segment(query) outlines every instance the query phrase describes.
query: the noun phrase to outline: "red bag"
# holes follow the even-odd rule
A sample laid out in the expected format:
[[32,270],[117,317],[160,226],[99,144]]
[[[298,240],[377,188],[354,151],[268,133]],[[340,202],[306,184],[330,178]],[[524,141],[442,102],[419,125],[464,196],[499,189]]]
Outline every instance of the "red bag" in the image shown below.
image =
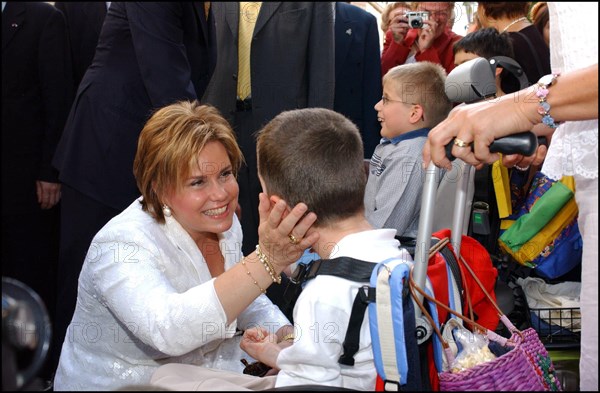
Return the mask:
[[[461,254],[495,302],[496,300],[494,289],[498,273],[491,260],[489,253],[479,242],[469,236],[463,235],[461,242]],[[467,272],[462,264],[455,262],[460,267],[462,284],[464,291],[469,293],[471,300],[470,305],[478,323],[488,329],[495,330],[499,322],[500,318],[493,306],[487,301],[484,293],[473,277]],[[439,250],[429,258],[428,277],[431,282],[437,301],[449,306],[448,271],[448,262]],[[435,362],[429,360],[429,377],[432,390],[439,391],[439,383],[438,372],[442,370],[436,370]],[[451,233],[450,229],[443,229],[432,234],[432,238],[441,239],[450,238]],[[448,311],[440,306],[437,306],[438,316],[440,323],[444,323],[448,317]],[[463,293],[461,296],[463,315],[469,315],[469,305]],[[433,344],[429,341],[427,351],[429,359],[433,359]],[[451,250],[451,256],[456,262],[453,245],[449,242],[444,246]]]
[[[489,253],[480,243],[471,237],[463,235],[461,243],[461,255],[465,259],[494,301],[496,301],[494,290],[498,273],[491,260]],[[486,299],[485,295],[474,279],[465,269],[463,265],[459,263],[462,272],[463,286],[470,293],[472,307],[478,323],[488,329],[494,331],[499,323],[499,315],[493,307]],[[429,261],[428,276],[434,288],[436,299],[443,303],[448,305],[448,292],[446,262],[443,256],[438,251]],[[431,235],[437,239],[450,238],[451,233],[450,229],[443,229]],[[438,306],[438,313],[440,322],[444,322],[447,317],[447,311]],[[463,314],[468,315],[468,306],[463,296]],[[447,246],[454,253],[453,245],[449,242]]]
[[[498,273],[491,260],[489,253],[479,242],[469,236],[463,235],[461,245],[461,254],[495,302],[496,298],[494,290]],[[494,331],[499,322],[500,318],[493,306],[487,301],[484,293],[474,279],[461,263],[456,262],[452,245],[449,241],[445,246],[450,250],[455,264],[459,266],[461,271],[460,278],[464,291],[469,293],[474,314],[478,323],[488,329]],[[435,299],[444,304],[449,306],[448,268],[449,264],[441,251],[436,251],[429,259],[427,274],[435,293]],[[428,361],[429,368],[428,373],[432,391],[439,391],[439,383],[438,372],[433,361]],[[432,234],[432,237],[441,240],[450,237],[451,229],[443,229]],[[445,322],[448,317],[448,311],[440,306],[437,306],[439,322]],[[469,315],[469,305],[464,295],[461,297],[463,314]],[[433,360],[433,344],[429,342],[426,349],[428,358]],[[384,391],[383,381],[377,377],[376,391]]]

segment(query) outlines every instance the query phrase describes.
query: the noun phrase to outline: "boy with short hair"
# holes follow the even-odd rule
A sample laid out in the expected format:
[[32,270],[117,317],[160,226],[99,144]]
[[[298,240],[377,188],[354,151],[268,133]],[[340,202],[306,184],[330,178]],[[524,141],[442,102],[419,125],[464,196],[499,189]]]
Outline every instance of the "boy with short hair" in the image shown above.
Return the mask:
[[[456,66],[475,58],[482,57],[488,59],[497,56],[505,56],[514,59],[514,54],[512,42],[508,33],[501,33],[493,27],[482,28],[467,35],[455,43],[453,47],[455,63]],[[496,96],[499,96],[516,91],[503,91],[507,88],[509,88],[513,85],[518,86],[518,81],[509,79],[516,78],[508,71],[499,66],[495,71],[496,85]]]
[[[365,218],[363,201],[366,178],[363,162],[363,146],[360,133],[355,125],[341,114],[322,108],[308,108],[283,112],[270,121],[259,133],[257,144],[258,172],[263,190],[273,202],[283,199],[291,206],[297,201],[302,201],[319,217],[311,229],[319,232],[319,241],[312,246],[326,265],[340,263],[334,258],[349,257],[371,263],[375,267],[377,263],[392,259],[404,263],[413,263],[409,253],[400,248],[393,229],[374,229]],[[208,370],[197,367],[177,365],[181,372],[176,373],[163,369],[154,382],[166,387],[205,389],[218,377],[220,389],[241,388],[250,389],[310,384],[371,391],[375,390],[377,373],[375,368],[371,340],[368,311],[364,316],[360,329],[358,346],[353,365],[343,365],[337,361],[344,352],[344,343],[355,298],[363,283],[330,275],[319,275],[314,279],[307,281],[295,305],[293,314],[295,331],[294,337],[287,337],[278,343],[275,333],[268,326],[252,328],[245,331],[241,346],[252,357],[272,367],[278,374],[260,378],[223,371]],[[290,233],[290,242],[295,243],[297,235]]]
[[[282,197],[289,205],[300,200],[307,204],[309,210],[316,213],[318,218],[313,227],[320,235],[319,240],[312,249],[323,259],[350,257],[375,264],[390,258],[399,258],[410,263],[410,255],[400,247],[392,229],[374,229],[365,218],[363,202],[366,179],[363,162],[361,136],[355,125],[342,115],[326,109],[313,108],[285,112],[279,115],[259,132],[257,147],[259,176],[264,191],[275,201]],[[376,373],[374,365],[368,318],[366,314],[361,326],[359,348],[354,357],[354,366],[344,366],[337,362],[343,352],[343,346],[354,299],[362,283],[327,275],[320,275],[306,284],[295,305],[293,314],[296,336],[293,345],[262,361],[280,368],[276,386],[300,384],[320,384],[362,390],[374,390]],[[274,346],[266,339],[258,343],[252,343],[250,331],[241,346],[254,356]],[[333,260],[324,263],[337,263]]]
[[429,62],[418,62],[394,67],[383,78],[383,97],[375,106],[381,126],[381,143],[376,147],[370,162],[368,179],[364,200],[367,220],[376,228],[396,228],[398,237],[416,238],[417,234],[422,192],[426,172],[422,167],[422,152],[429,130],[447,117],[452,105],[445,93],[446,72],[440,65]]

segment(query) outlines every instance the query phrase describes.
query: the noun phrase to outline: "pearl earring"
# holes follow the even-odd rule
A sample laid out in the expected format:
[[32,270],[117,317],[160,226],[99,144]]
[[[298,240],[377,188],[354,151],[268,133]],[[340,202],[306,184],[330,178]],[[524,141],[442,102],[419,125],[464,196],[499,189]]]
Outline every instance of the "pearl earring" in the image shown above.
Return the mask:
[[162,208],[164,216],[169,217],[171,217],[172,213],[170,208],[165,204],[164,204]]

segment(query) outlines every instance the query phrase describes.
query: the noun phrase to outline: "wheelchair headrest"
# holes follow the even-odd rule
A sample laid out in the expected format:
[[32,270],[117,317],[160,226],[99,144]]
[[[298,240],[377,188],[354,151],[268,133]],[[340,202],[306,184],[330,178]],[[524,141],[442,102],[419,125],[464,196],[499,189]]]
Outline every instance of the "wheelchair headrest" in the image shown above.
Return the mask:
[[471,103],[495,96],[497,91],[495,77],[495,71],[497,67],[501,67],[505,69],[518,79],[521,89],[526,87],[528,84],[527,78],[519,64],[514,60],[505,56],[496,56],[488,60],[481,57],[470,60],[457,66],[448,74],[445,85],[445,92],[451,102],[458,103]]

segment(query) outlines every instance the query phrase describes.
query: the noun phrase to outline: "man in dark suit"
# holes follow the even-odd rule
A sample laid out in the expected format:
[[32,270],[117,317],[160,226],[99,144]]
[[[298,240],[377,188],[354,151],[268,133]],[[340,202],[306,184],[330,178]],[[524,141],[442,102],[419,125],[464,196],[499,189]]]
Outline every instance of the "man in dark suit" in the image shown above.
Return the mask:
[[93,61],[82,79],[53,162],[59,170],[63,191],[63,200],[61,214],[61,238],[59,262],[59,286],[54,360],[57,362],[65,333],[74,311],[77,293],[77,282],[81,267],[93,236],[107,222],[140,196],[133,174],[133,164],[139,133],[154,110],[179,100],[193,100],[202,97],[213,69],[216,54],[212,53],[209,30],[212,23],[203,2],[173,2],[169,3],[147,2],[112,2],[106,16]]
[[[334,48],[333,3],[293,2],[215,2],[212,7],[214,13],[217,41],[218,65],[202,101],[217,107],[227,118],[236,132],[246,163],[239,173],[241,220],[244,237],[242,250],[246,254],[254,250],[258,240],[258,195],[261,189],[257,176],[255,132],[282,111],[298,108],[315,107],[333,108],[334,86]],[[250,86],[244,86],[247,96],[239,97],[238,86],[239,64],[238,51],[240,22],[249,19],[255,24],[250,32]],[[257,16],[251,13],[259,11]]]
[[92,62],[104,20],[107,12],[109,2],[55,2],[55,7],[63,12],[66,20],[69,33],[75,88],[79,85],[87,69]]
[[361,132],[364,148],[364,158],[370,159],[375,148],[380,140],[380,127],[374,106],[382,97],[381,65],[378,29],[376,18],[365,10],[345,2],[336,2],[335,35],[335,89],[334,110],[346,116],[356,124]]
[[57,171],[50,164],[66,120],[72,99],[71,67],[66,24],[63,15],[50,4],[43,2],[3,2],[2,21],[2,206],[2,275],[16,279],[31,287],[45,303],[51,317],[54,309],[56,288],[55,277],[57,268],[60,188]]

